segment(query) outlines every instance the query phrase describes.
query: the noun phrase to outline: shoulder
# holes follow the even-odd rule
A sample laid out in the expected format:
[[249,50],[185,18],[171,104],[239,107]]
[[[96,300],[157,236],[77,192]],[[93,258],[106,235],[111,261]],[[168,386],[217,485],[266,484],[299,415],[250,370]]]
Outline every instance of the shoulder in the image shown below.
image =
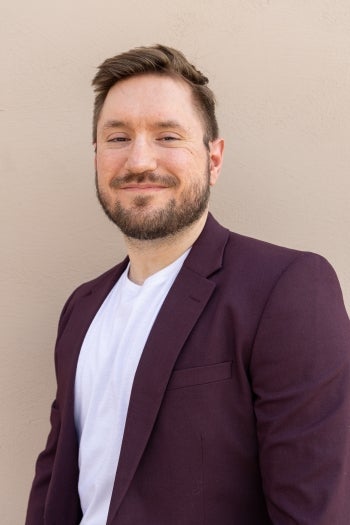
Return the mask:
[[[285,341],[296,339],[296,334],[305,338],[308,333],[310,339],[319,337],[338,342],[342,354],[343,342],[347,341],[345,348],[349,349],[350,325],[340,284],[335,270],[326,258],[316,253],[287,248],[232,233],[227,248],[227,261],[237,261],[233,264],[238,268],[235,273],[235,278],[241,293],[240,298],[243,305],[246,297],[252,302],[260,304],[261,310],[258,333],[267,336],[267,346],[272,334],[282,334],[281,346],[285,345]],[[233,253],[237,251],[241,252],[237,258]]]
[[230,232],[228,241],[225,251],[225,257],[228,263],[233,263],[246,275],[256,275],[262,277],[266,274],[277,280],[281,278],[284,273],[290,273],[296,276],[306,274],[311,274],[320,273],[324,276],[327,275],[332,279],[336,279],[336,275],[334,269],[326,258],[319,254],[278,245],[236,233]]
[[121,262],[95,278],[79,285],[71,294],[66,301],[62,310],[59,322],[59,331],[61,330],[75,305],[83,298],[95,292],[96,297],[106,297],[109,292],[117,281],[127,266],[128,262],[128,258],[126,258]]
[[213,216],[209,213],[207,222],[203,231],[197,242],[198,250],[202,256],[203,252],[210,253],[212,257],[217,255],[218,261],[221,256],[224,262],[232,262],[244,264],[256,268],[258,264],[265,264],[275,266],[288,265],[290,262],[308,252],[298,250],[275,244],[237,233],[229,230],[216,221]]
[[221,255],[221,263],[212,277],[221,287],[224,294],[233,294],[239,297],[242,304],[259,303],[261,307],[268,302],[269,298],[278,296],[281,301],[290,301],[293,297],[302,304],[306,294],[318,294],[331,303],[335,301],[344,310],[344,306],[342,294],[337,276],[331,264],[321,255],[278,245],[226,230],[221,225],[217,226],[227,233]]
[[102,287],[107,286],[114,283],[120,276],[126,267],[128,263],[128,259],[126,258],[120,263],[111,268],[94,278],[88,281],[81,284],[73,291],[68,300],[68,301],[74,298],[78,298],[91,293],[94,289]]

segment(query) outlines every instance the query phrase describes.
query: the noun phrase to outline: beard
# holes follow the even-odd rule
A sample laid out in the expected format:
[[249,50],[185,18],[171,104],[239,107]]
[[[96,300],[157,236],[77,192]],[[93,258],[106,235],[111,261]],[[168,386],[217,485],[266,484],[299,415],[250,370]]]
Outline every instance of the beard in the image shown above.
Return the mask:
[[[137,195],[130,206],[126,208],[118,200],[111,204],[106,195],[99,187],[97,173],[95,178],[97,195],[99,201],[108,218],[117,225],[124,235],[131,238],[141,240],[154,240],[174,235],[188,227],[198,220],[207,208],[210,194],[210,174],[208,165],[203,177],[203,181],[194,183],[180,194],[178,200],[172,197],[162,208],[148,208],[154,197],[145,195]],[[135,183],[147,182],[164,184],[169,187],[176,187],[178,183],[176,178],[169,175],[159,176],[152,173],[144,173],[142,174],[129,174],[123,178],[112,181],[112,187],[117,188],[126,183]]]

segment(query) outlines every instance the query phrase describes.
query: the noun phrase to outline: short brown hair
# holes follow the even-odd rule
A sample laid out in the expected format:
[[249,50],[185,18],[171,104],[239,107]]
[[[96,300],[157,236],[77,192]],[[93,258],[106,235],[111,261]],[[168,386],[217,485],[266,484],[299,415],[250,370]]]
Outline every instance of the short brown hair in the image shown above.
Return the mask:
[[97,124],[104,102],[111,87],[119,81],[131,77],[148,73],[156,73],[176,77],[182,79],[190,86],[195,103],[204,122],[205,132],[204,140],[206,144],[210,141],[218,138],[218,126],[215,114],[215,98],[211,89],[207,85],[209,80],[188,61],[180,51],[163,45],[156,45],[151,47],[141,47],[133,49],[106,60],[99,66],[98,71],[92,82],[96,93],[94,106],[93,123],[93,142],[96,143],[97,133]]

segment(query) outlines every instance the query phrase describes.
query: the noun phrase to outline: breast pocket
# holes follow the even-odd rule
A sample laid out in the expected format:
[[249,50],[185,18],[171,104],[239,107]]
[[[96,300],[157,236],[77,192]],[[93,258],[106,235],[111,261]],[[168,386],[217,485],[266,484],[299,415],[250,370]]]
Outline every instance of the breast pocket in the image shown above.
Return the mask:
[[170,390],[211,383],[230,379],[232,372],[232,361],[203,366],[184,369],[176,370],[173,373],[168,384],[167,390]]

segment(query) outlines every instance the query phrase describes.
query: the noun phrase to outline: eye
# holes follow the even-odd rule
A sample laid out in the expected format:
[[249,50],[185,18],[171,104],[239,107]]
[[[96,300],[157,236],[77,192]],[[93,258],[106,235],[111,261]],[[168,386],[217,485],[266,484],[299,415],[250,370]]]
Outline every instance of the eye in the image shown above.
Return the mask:
[[161,136],[157,139],[160,142],[164,142],[169,143],[180,140],[178,136],[174,135],[167,135],[169,134]]
[[114,138],[107,139],[107,142],[113,143],[114,142],[127,142],[129,139],[126,137],[120,136],[116,136],[118,137],[112,137]]

